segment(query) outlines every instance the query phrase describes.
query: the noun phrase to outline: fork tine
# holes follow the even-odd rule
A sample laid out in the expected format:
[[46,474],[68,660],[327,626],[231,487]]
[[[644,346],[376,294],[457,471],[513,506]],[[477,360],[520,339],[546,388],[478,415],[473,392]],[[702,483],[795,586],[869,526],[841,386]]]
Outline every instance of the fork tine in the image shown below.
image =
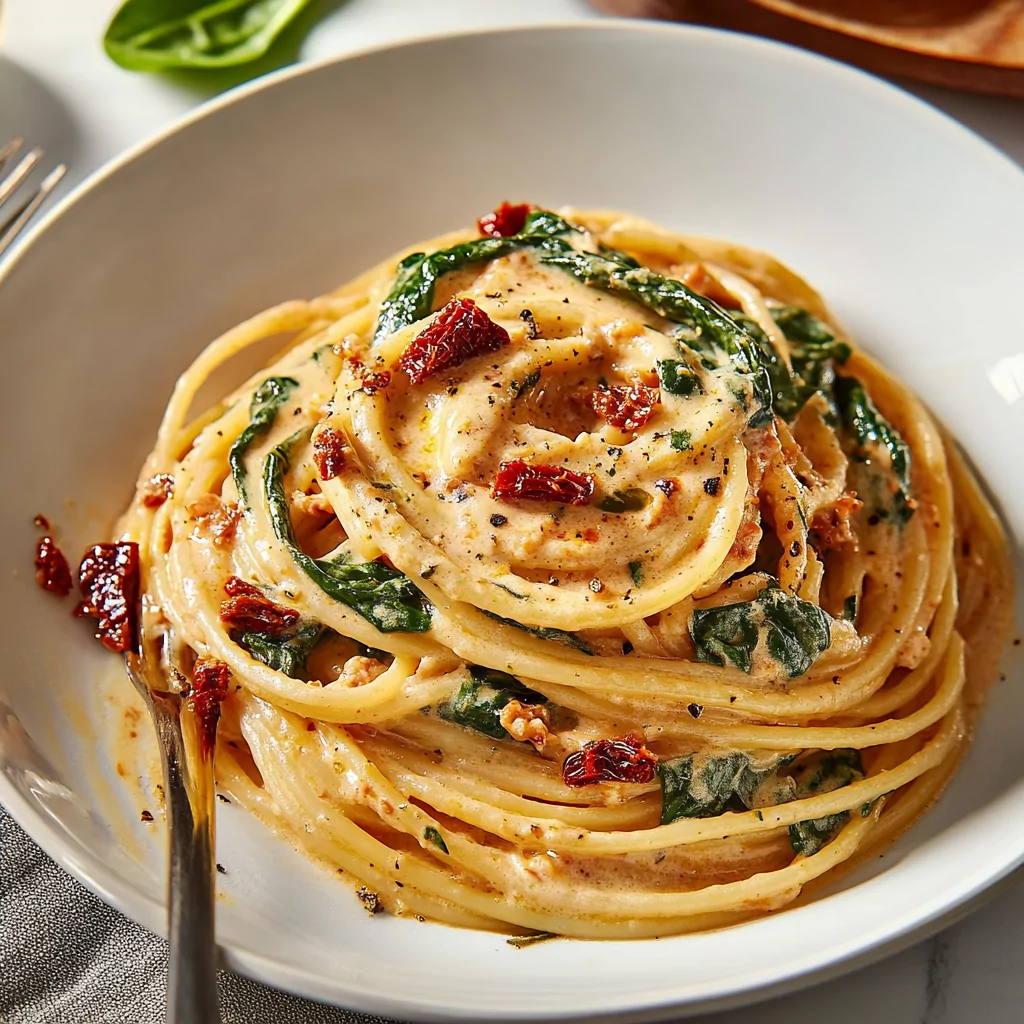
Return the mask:
[[20,149],[23,144],[23,139],[20,137],[13,138],[2,147],[0,147],[0,169],[2,169],[7,160],[15,154]]
[[31,197],[0,229],[0,256],[1,258],[17,236],[60,181],[66,172],[67,168],[65,164],[60,164],[49,173]]
[[36,147],[29,151],[0,183],[0,207],[24,180],[42,156],[42,150]]

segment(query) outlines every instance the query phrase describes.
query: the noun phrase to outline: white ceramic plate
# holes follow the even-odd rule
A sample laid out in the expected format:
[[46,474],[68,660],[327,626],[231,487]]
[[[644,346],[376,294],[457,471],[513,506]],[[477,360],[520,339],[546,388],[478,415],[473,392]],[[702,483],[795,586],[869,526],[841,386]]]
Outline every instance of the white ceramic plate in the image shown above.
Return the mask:
[[[864,74],[774,43],[692,28],[612,22],[439,38],[283,72],[220,100],[90,180],[46,220],[6,266],[0,290],[0,323],[5,346],[0,576],[4,653],[0,697],[0,799],[50,854],[103,898],[154,930],[161,930],[163,882],[159,835],[138,823],[139,802],[120,785],[103,735],[112,727],[94,695],[111,660],[32,580],[33,514],[43,511],[59,522],[71,553],[96,539],[127,498],[175,376],[211,337],[254,311],[286,297],[317,294],[408,242],[469,222],[504,198],[630,210],[683,230],[734,238],[770,250],[810,277],[860,341],[915,387],[960,437],[988,479],[1018,537],[1024,536],[1024,476],[1019,469],[1024,422],[1024,174],[934,109]],[[939,806],[892,850],[823,899],[735,929],[650,942],[551,942],[517,952],[497,936],[364,914],[346,887],[308,863],[236,808],[219,805],[219,860],[228,868],[217,926],[229,966],[307,996],[400,1017],[510,1020],[615,1015],[646,1019],[738,1002],[862,962],[945,918],[1024,860],[1024,675],[1019,659],[992,695],[971,754]]]

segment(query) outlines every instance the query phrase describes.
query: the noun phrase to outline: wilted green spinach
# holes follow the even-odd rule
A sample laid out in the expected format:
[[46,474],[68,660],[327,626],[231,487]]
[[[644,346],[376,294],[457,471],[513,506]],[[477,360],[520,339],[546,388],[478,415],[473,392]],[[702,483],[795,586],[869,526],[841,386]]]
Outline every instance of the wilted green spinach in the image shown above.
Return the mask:
[[698,658],[702,661],[723,666],[730,664],[749,674],[753,667],[753,654],[762,631],[766,632],[766,650],[790,678],[802,675],[830,645],[832,618],[818,606],[787,593],[774,580],[752,601],[695,610],[692,614],[689,627]]

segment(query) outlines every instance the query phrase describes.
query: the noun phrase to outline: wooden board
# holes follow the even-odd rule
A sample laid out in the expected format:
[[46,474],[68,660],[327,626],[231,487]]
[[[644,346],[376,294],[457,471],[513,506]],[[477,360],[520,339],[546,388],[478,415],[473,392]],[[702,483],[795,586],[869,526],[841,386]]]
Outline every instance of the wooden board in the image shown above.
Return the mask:
[[798,0],[595,0],[595,5],[612,14],[701,22],[777,38],[889,75],[904,75],[947,86],[997,94],[1024,97],[1024,0]]

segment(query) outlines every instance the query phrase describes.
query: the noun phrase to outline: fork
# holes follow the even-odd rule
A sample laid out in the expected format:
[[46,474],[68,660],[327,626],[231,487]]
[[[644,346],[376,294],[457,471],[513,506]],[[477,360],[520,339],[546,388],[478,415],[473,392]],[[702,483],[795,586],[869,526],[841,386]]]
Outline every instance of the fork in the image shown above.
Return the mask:
[[[0,257],[4,254],[66,173],[68,167],[62,163],[50,171],[34,191],[4,220],[0,222]],[[0,180],[0,215],[6,213],[6,205],[14,196],[43,156],[42,148],[35,147],[26,152],[8,172],[6,167],[12,163],[22,150],[24,143],[22,138],[14,138],[0,148],[0,174],[5,174]]]
[[[170,662],[171,638],[164,636],[165,659],[159,659],[151,639],[142,634],[138,651],[124,654],[126,671],[151,712],[159,742],[163,766],[169,854],[168,900],[168,933],[170,949],[166,1018],[167,1024],[220,1024],[217,990],[217,952],[215,933],[213,742],[200,734],[195,713],[183,713],[184,696],[181,686],[168,685],[168,678],[187,684]],[[157,660],[167,660],[166,667]]]

